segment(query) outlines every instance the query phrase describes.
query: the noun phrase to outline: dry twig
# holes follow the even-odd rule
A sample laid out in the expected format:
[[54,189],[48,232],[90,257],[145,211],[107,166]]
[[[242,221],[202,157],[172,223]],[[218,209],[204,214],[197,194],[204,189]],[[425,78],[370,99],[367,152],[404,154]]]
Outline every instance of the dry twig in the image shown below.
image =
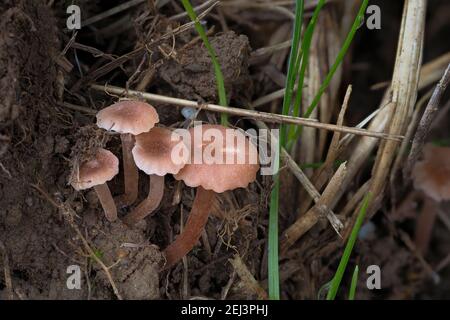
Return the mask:
[[249,289],[257,295],[258,299],[267,300],[268,296],[265,290],[263,289],[244,263],[241,258],[237,253],[233,258],[228,261],[233,265],[234,269],[245,285]]
[[405,180],[408,180],[413,167],[415,163],[419,157],[426,139],[428,135],[431,125],[434,119],[443,95],[447,87],[450,80],[450,63],[446,69],[441,79],[434,90],[432,95],[421,119],[412,143],[412,147],[408,157],[406,165],[403,171],[403,176]]
[[78,227],[75,223],[73,218],[75,214],[71,208],[65,204],[60,204],[55,201],[46,191],[42,189],[39,185],[32,184],[30,185],[43,195],[42,196],[61,212],[63,216],[69,224],[74,230],[82,242],[84,247],[88,252],[90,257],[96,261],[104,271],[107,278],[110,283],[115,295],[120,300],[124,300],[119,292],[114,280],[111,275],[109,269],[97,255],[91,247],[86,239],[81,232]]
[[97,91],[107,92],[130,97],[141,97],[149,101],[169,104],[171,105],[188,107],[207,110],[213,112],[226,113],[232,115],[247,117],[273,123],[284,123],[300,125],[320,129],[334,131],[379,138],[396,141],[401,141],[404,136],[396,135],[391,135],[380,132],[375,132],[362,129],[348,127],[321,123],[311,119],[283,115],[256,111],[240,108],[221,106],[213,104],[201,104],[197,102],[188,100],[143,92],[131,90],[125,91],[127,89],[108,85],[104,86],[95,84],[90,87]]

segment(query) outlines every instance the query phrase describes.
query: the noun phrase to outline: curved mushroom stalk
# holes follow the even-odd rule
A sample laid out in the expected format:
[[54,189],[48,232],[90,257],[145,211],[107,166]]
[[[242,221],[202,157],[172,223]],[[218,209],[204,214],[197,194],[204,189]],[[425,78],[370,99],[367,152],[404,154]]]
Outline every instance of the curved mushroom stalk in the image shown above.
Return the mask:
[[138,182],[139,176],[138,169],[133,158],[132,151],[134,144],[134,138],[132,134],[127,133],[127,134],[120,134],[122,145],[123,164],[124,172],[124,194],[118,197],[117,198],[117,202],[120,207],[124,206],[128,206],[134,203],[138,196]]
[[150,181],[149,192],[147,198],[141,203],[130,213],[123,219],[124,223],[131,226],[142,220],[153,212],[157,209],[162,199],[164,192],[164,176],[154,175],[150,175]]
[[207,222],[208,218],[216,193],[210,190],[206,190],[201,187],[198,187],[196,196],[190,213],[183,232],[177,237],[175,241],[166,248],[164,252],[167,261],[164,269],[170,268],[183,258],[185,255],[191,251],[198,241]]
[[424,203],[421,211],[416,221],[415,242],[416,246],[420,253],[424,255],[427,253],[429,246],[438,210],[439,210],[439,206],[438,202],[431,198],[425,195]]
[[105,213],[106,218],[111,222],[116,220],[117,218],[117,211],[115,203],[108,186],[106,183],[105,183],[94,186],[94,190],[95,190],[102,206]]

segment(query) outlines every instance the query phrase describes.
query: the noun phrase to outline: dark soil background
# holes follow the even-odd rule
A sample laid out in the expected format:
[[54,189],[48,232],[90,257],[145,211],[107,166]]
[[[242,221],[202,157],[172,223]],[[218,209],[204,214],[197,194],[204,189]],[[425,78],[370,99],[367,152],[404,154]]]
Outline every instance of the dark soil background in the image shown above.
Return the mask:
[[[234,273],[228,259],[238,252],[255,278],[266,288],[268,197],[271,185],[270,179],[262,178],[248,189],[221,195],[206,229],[206,235],[185,261],[169,271],[158,272],[163,259],[158,248],[164,248],[179,231],[181,211],[187,216],[195,191],[168,177],[163,203],[157,213],[133,229],[105,220],[94,191],[75,192],[68,184],[74,148],[97,137],[85,128],[95,122],[91,110],[98,110],[118,99],[89,89],[89,84],[97,82],[205,102],[217,102],[214,73],[207,53],[193,29],[153,42],[188,20],[169,20],[171,16],[179,13],[180,5],[173,1],[161,8],[148,1],[73,33],[66,30],[66,7],[73,1],[4,0],[0,5],[0,192],[0,298],[10,298],[3,270],[9,269],[14,299],[116,299],[108,278],[86,249],[75,229],[79,230],[102,260],[108,266],[122,296],[129,299],[175,299],[196,297],[246,299],[254,297]],[[205,27],[214,29],[209,36],[221,62],[231,106],[242,105],[281,88],[279,79],[285,71],[285,64],[267,77],[267,66],[278,68],[266,58],[256,64],[251,61],[252,50],[268,45],[268,38],[287,20],[285,16],[265,10],[243,10],[226,14],[214,11],[207,17]],[[450,298],[450,268],[440,271],[441,282],[434,283],[414,254],[399,237],[397,230],[413,235],[415,216],[391,221],[388,217],[391,209],[387,206],[372,219],[375,230],[368,238],[357,243],[351,263],[358,262],[362,271],[372,264],[381,265],[383,290],[371,291],[365,289],[366,274],[362,272],[358,294],[360,299],[403,299]],[[346,121],[348,125],[355,125],[378,106],[384,90],[373,90],[371,86],[391,79],[403,1],[370,1],[381,6],[382,14],[382,30],[360,29],[343,68],[342,96],[348,84],[355,85]],[[320,224],[312,229],[281,262],[282,299],[316,299],[320,288],[330,280],[339,260],[343,245],[331,230]],[[450,51],[449,33],[450,2],[444,0],[430,0],[428,8],[424,63]],[[437,222],[431,248],[425,258],[432,267],[438,264],[450,251],[450,231]],[[83,20],[118,5],[119,1],[80,1],[72,2],[81,6]],[[156,105],[163,126],[182,126],[184,121],[179,107]],[[83,273],[82,290],[67,290],[67,267],[74,264],[81,266]],[[281,227],[285,228],[293,218],[289,216],[295,197],[281,197]],[[120,139],[113,135],[108,137],[107,147],[120,156]],[[434,136],[442,140],[449,137],[448,116]],[[109,184],[114,195],[123,192],[121,174]],[[213,122],[218,120],[217,114],[201,112],[200,119]],[[145,197],[148,181],[141,172],[141,198]],[[232,118],[232,123],[248,129],[251,122]],[[223,30],[222,14],[226,18],[228,30]],[[288,27],[285,40],[291,36]],[[124,63],[116,63],[120,56]]]

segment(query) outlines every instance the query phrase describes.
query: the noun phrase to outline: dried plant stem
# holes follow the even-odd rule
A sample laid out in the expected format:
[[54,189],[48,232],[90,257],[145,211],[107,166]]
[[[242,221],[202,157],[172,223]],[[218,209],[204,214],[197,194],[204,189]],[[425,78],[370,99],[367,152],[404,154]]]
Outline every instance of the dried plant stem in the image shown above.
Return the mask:
[[119,292],[114,280],[111,275],[109,269],[97,255],[91,247],[86,239],[81,232],[78,227],[75,223],[73,218],[75,214],[72,208],[69,207],[64,204],[60,204],[50,197],[50,195],[38,185],[32,183],[31,186],[41,193],[44,198],[56,208],[60,211],[65,219],[74,230],[82,242],[84,247],[88,251],[89,255],[94,261],[98,263],[105,273],[108,280],[109,281],[118,300],[124,300]]
[[[320,201],[320,194],[303,171],[284,148],[281,148],[281,157],[285,162],[287,166],[316,204]],[[333,212],[326,206],[320,206],[318,209],[321,213],[327,217],[334,230],[339,234],[343,227],[342,223]],[[267,125],[261,121],[255,120],[255,124],[261,129],[268,129]]]
[[[203,3],[193,8],[195,12],[196,11],[199,11],[209,6],[214,7],[218,4],[219,4],[219,1],[213,0],[208,0]],[[172,16],[168,19],[171,20],[177,20],[186,17],[188,17],[188,13],[185,11],[184,11],[180,13]],[[209,8],[208,12],[210,10]]]
[[124,223],[131,226],[142,220],[149,215],[155,211],[159,206],[164,194],[164,176],[150,175],[149,191],[148,195],[145,200],[144,200],[123,219]]
[[82,21],[82,26],[84,27],[102,20],[118,13],[144,2],[146,0],[131,0],[127,2],[119,5],[110,9],[99,14]]
[[420,155],[431,127],[431,125],[434,119],[443,95],[447,87],[450,80],[450,63],[446,69],[441,79],[434,90],[432,95],[421,119],[413,140],[412,147],[408,157],[406,165],[403,171],[403,177],[408,180],[413,167]]
[[[319,204],[321,196],[319,192],[315,188],[303,171],[300,168],[294,160],[290,157],[285,149],[282,149],[282,156],[291,170],[298,180],[303,182],[303,185],[316,204]],[[315,208],[322,214],[326,216],[335,231],[339,235],[341,230],[343,229],[343,225],[341,221],[337,217],[326,205],[320,205]]]
[[249,290],[255,294],[256,294],[258,299],[263,300],[267,300],[268,296],[267,292],[262,288],[258,282],[254,277],[240,257],[237,253],[233,258],[228,260],[233,266],[235,271]]
[[232,115],[247,117],[273,123],[285,123],[305,126],[320,129],[347,133],[396,141],[401,141],[404,136],[396,135],[391,135],[380,132],[375,132],[362,129],[321,123],[315,120],[304,118],[290,116],[250,110],[226,106],[221,106],[213,104],[200,104],[194,101],[137,91],[131,90],[126,91],[126,89],[124,88],[106,85],[105,86],[95,84],[90,86],[91,88],[98,91],[112,93],[120,95],[125,95],[129,97],[141,97],[149,101],[158,103],[164,103],[170,105],[189,107],[220,113],[226,113]]
[[[401,29],[399,39],[396,62],[391,86],[392,92],[390,100],[393,107],[389,109],[390,111],[389,118],[391,119],[388,125],[388,133],[396,135],[401,135],[405,133],[408,122],[412,114],[416,100],[420,69],[422,53],[425,22],[426,0],[413,0],[405,2]],[[377,157],[372,176],[373,176],[372,183],[369,192],[375,195],[381,194],[385,187],[387,178],[400,143],[392,141],[386,141],[381,144],[377,154]]]
[[88,252],[90,257],[96,261],[98,263],[105,273],[118,300],[123,300],[122,296],[120,294],[113,278],[112,277],[108,267],[105,265],[101,259],[97,257],[97,255],[94,251],[90,246],[88,242],[82,234],[78,227],[72,221],[71,225],[81,240],[85,248]]
[[[355,176],[366,164],[367,160],[379,141],[370,137],[361,137],[354,147],[347,164],[347,171],[338,191],[336,193],[329,206],[332,210],[345,193],[348,187],[352,182]],[[450,53],[449,53],[431,62],[426,64],[420,73],[420,81],[417,88],[423,88],[428,84],[439,78],[443,73],[442,69],[450,62]],[[369,126],[369,130],[376,131],[384,131],[390,119],[390,114],[393,112],[394,104],[389,102],[391,94],[391,89],[388,89],[385,93],[384,97],[381,102],[378,110],[371,121]],[[310,230],[309,225],[313,225],[314,218],[312,214],[307,217],[305,213],[303,220],[304,225],[303,230]],[[347,136],[341,139],[339,145],[338,153],[341,154],[348,145],[348,143],[342,143],[344,140],[348,142]],[[440,74],[437,79],[430,80],[430,74]],[[366,193],[369,187],[365,184],[363,193]],[[308,222],[308,217],[313,220]],[[446,61],[444,64],[439,61]],[[366,183],[372,183],[370,181]]]
[[[340,153],[340,145],[341,133],[335,132],[329,147],[325,162],[315,174],[312,179],[316,188],[321,189],[330,178],[333,174],[333,171],[336,159],[337,159]],[[342,125],[349,101],[352,90],[351,84],[347,89],[344,99],[337,121],[337,125]],[[310,207],[311,203],[310,199],[305,199],[301,205],[298,214],[302,214]],[[304,199],[303,194],[300,194],[301,198]]]
[[292,245],[303,235],[316,224],[321,216],[319,208],[323,206],[327,207],[331,205],[336,193],[340,189],[346,173],[346,163],[342,163],[330,181],[316,205],[310,209],[307,213],[297,219],[295,223],[290,226],[283,234],[280,244],[280,250],[282,254],[286,253],[288,248]]
[[420,80],[419,89],[422,89],[428,86],[442,78],[443,72],[450,62],[450,52],[448,52],[427,63],[422,66]]
[[418,124],[419,115],[422,113],[424,104],[429,100],[432,94],[432,89],[423,95],[418,101],[416,105],[415,109],[412,115],[410,123],[405,134],[405,138],[402,142],[392,168],[390,176],[391,203],[396,203],[396,199],[397,195],[395,185],[397,184],[398,172],[401,167],[405,168],[405,157],[409,151],[412,139],[415,134]]

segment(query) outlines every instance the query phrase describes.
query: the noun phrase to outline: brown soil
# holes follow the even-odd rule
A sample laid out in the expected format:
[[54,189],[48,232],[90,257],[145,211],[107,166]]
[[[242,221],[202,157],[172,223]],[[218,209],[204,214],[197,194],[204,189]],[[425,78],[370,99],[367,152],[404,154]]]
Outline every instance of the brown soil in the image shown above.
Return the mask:
[[[266,288],[268,201],[272,180],[264,177],[247,189],[221,195],[206,228],[206,236],[187,258],[187,266],[182,262],[168,272],[159,272],[165,260],[160,252],[180,231],[180,213],[187,217],[195,191],[168,177],[163,202],[156,213],[133,229],[105,220],[94,191],[75,192],[68,184],[73,165],[89,157],[93,149],[105,145],[120,157],[120,139],[115,135],[103,135],[92,129],[94,119],[91,113],[64,107],[63,102],[97,110],[118,99],[88,90],[89,83],[95,81],[204,102],[217,102],[214,72],[207,52],[193,30],[152,42],[179,25],[167,18],[177,13],[176,7],[168,6],[159,10],[145,3],[125,12],[129,17],[121,26],[111,27],[115,19],[107,19],[92,27],[83,28],[76,37],[77,42],[114,55],[93,56],[92,51],[71,48],[60,54],[73,35],[64,31],[66,14],[64,1],[56,1],[51,8],[35,0],[5,0],[0,5],[0,173],[0,242],[4,245],[13,286],[13,296],[17,299],[116,299],[110,280],[87,249],[75,228],[79,230],[97,256],[107,266],[121,296],[127,299],[173,299],[195,297],[247,299],[255,297],[233,272],[229,259],[236,253],[240,254],[253,276]],[[250,66],[251,47],[269,46],[266,34],[273,34],[281,19],[273,12],[263,12],[257,18],[247,9],[241,15],[252,18],[251,22],[236,21],[236,12],[226,15],[232,31],[223,31],[217,14],[207,22],[219,31],[209,35],[223,70],[230,105],[241,105],[280,88],[275,80],[285,69],[269,74],[262,68],[265,63],[277,68],[276,63],[265,61]],[[353,255],[363,273],[368,264],[379,264],[384,271],[382,294],[362,290],[358,295],[366,299],[433,297],[448,297],[445,287],[450,278],[448,271],[441,274],[442,282],[437,288],[433,286],[420,264],[395,231],[397,227],[413,235],[412,216],[393,222],[381,212],[375,216],[376,235],[359,242]],[[342,244],[325,222],[316,225],[281,262],[282,299],[315,299],[322,285],[330,280],[342,251]],[[352,55],[353,62],[364,63],[364,71],[350,69],[351,61],[346,61],[345,78],[361,84],[360,92],[354,93],[348,121],[352,124],[371,111],[354,108],[365,98],[367,107],[376,105],[381,93],[368,90],[369,85],[390,79],[396,39],[365,31],[357,38]],[[280,226],[284,229],[292,220],[291,210],[298,205],[292,180],[287,179],[282,190],[290,190],[293,196],[281,198]],[[448,233],[440,224],[432,241],[437,244],[427,258],[436,264],[448,250]],[[185,120],[177,107],[156,105],[164,126],[180,126]],[[437,1],[430,9],[431,31],[443,35],[448,28],[442,16],[444,1]],[[82,266],[82,290],[67,290],[67,267],[74,264]],[[112,7],[108,1],[80,1],[85,16],[92,16]],[[427,40],[426,60],[432,59],[448,50],[436,36]],[[400,6],[381,0],[393,29],[397,31]],[[123,193],[123,179],[121,174],[109,184],[114,196]],[[110,64],[114,59],[143,46],[152,43],[134,56],[127,57],[121,65]],[[0,298],[8,298],[7,281],[0,273]],[[146,196],[149,180],[141,173],[140,200]],[[383,44],[381,48],[365,47],[366,36]],[[200,113],[199,119],[218,122],[218,114]],[[251,124],[235,118],[232,123],[247,128]],[[383,65],[373,68],[367,62],[382,59]],[[441,139],[449,136],[445,129],[435,134]],[[0,250],[0,271],[5,267],[6,262]],[[124,216],[129,209],[121,209],[119,216]],[[366,286],[362,276],[360,287]]]

